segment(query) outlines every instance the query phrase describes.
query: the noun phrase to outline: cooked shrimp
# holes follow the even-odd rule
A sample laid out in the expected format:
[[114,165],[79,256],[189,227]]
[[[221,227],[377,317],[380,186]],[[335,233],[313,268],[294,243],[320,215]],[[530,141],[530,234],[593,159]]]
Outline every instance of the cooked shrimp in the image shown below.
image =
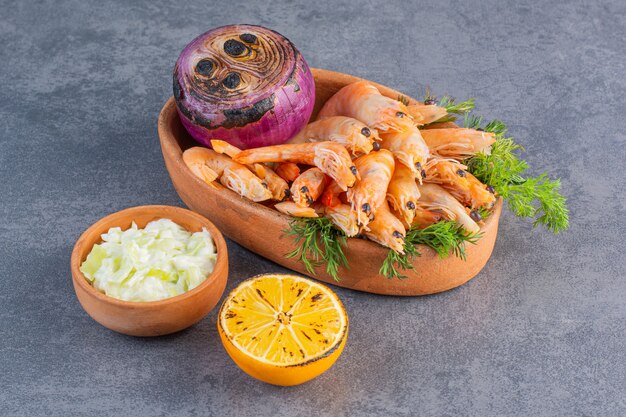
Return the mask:
[[398,212],[407,225],[411,225],[415,214],[416,204],[420,195],[413,172],[409,168],[402,164],[396,163],[394,172],[387,190],[387,199],[393,209]]
[[413,124],[408,114],[408,110],[405,105],[398,101],[382,95],[376,87],[366,81],[360,81],[348,85],[342,88],[327,101],[318,114],[318,120],[333,116],[346,116],[359,120],[367,125],[380,131],[395,131],[404,129]]
[[275,204],[275,208],[279,211],[285,214],[296,217],[311,217],[315,218],[319,217],[315,210],[310,207],[303,207],[299,206],[293,202],[289,201],[286,201]]
[[446,108],[435,105],[417,104],[407,106],[408,112],[412,117],[414,121],[417,125],[423,125],[435,122],[448,114]]
[[380,134],[383,138],[381,145],[383,149],[387,149],[391,151],[396,159],[407,167],[413,172],[415,177],[421,184],[424,174],[423,168],[429,156],[429,151],[427,146],[422,138],[419,130],[414,126],[403,131]]
[[324,215],[327,217],[349,237],[357,235],[359,230],[357,215],[356,210],[355,212],[349,204],[339,204],[333,207],[325,207]]
[[[255,164],[252,166],[248,166],[258,177],[264,180],[272,194],[272,199],[279,201],[281,201],[290,195],[288,183],[275,173],[272,169],[265,165],[259,164]],[[222,140],[211,140],[211,145],[216,152],[230,156],[231,158],[237,155],[242,150]]]
[[245,150],[235,156],[234,161],[244,164],[250,164],[264,162],[292,162],[312,165],[316,166],[336,181],[344,190],[353,185],[356,180],[357,171],[353,164],[349,154],[345,147],[335,142],[326,141],[322,142],[295,144],[287,144],[256,148]]
[[262,179],[266,182],[274,200],[281,201],[290,196],[291,194],[288,183],[269,167],[263,164],[254,164],[255,173],[256,173],[258,177]]
[[424,209],[418,207],[415,211],[413,221],[410,227],[413,227],[421,229],[436,223],[442,219],[443,215],[440,213],[435,211]]
[[291,182],[295,180],[300,174],[300,169],[296,163],[288,162],[276,164],[275,170],[276,174],[286,181]]
[[226,187],[234,191],[240,195],[256,202],[267,200],[273,197],[267,188],[267,184],[252,173],[249,169],[226,156],[209,149],[200,147],[194,147],[187,150],[183,153],[183,160],[189,167],[193,166],[197,167],[203,164],[220,176],[220,182]]
[[213,183],[219,176],[219,174],[208,166],[207,162],[211,157],[212,154],[205,148],[199,147],[194,147],[187,150],[183,154],[183,160],[189,169],[198,177],[211,186],[216,187]]
[[287,142],[290,143],[301,143],[325,141],[331,141],[336,142],[344,146],[355,156],[368,153],[374,148],[379,148],[379,144],[375,141],[380,141],[377,131],[370,128],[362,122],[352,118],[343,116],[334,116],[310,123],[294,137]]
[[406,234],[406,230],[403,224],[390,210],[386,200],[382,205],[378,208],[375,219],[368,224],[369,229],[363,233],[370,239],[399,253],[404,253],[404,238]]
[[495,134],[478,130],[465,128],[443,128],[439,129],[426,129],[421,131],[422,136],[429,148],[432,154],[438,156],[446,158],[452,158],[461,160],[470,157],[479,152],[488,152],[491,146],[495,141]]
[[290,189],[292,198],[296,205],[300,207],[306,207],[312,205],[323,192],[326,181],[326,176],[320,169],[315,167],[305,171],[293,182]]
[[339,197],[342,192],[344,192],[340,186],[332,179],[326,186],[323,193],[321,198],[321,202],[324,206],[329,207],[335,207],[342,203],[340,197]]
[[242,151],[235,146],[225,141],[221,140],[211,140],[211,145],[214,151],[221,154],[225,154],[232,158]]
[[444,216],[449,219],[455,221],[469,232],[479,232],[480,228],[476,222],[469,216],[463,205],[444,189],[438,185],[425,183],[419,186],[420,193],[420,197],[418,206],[424,209],[441,211]]
[[355,162],[360,178],[355,184],[354,187],[348,190],[347,197],[353,208],[357,213],[358,222],[362,227],[366,227],[369,221],[371,221],[377,210],[385,201],[388,186],[394,171],[395,165],[392,153],[383,149],[357,158]]
[[479,181],[476,177],[466,171],[466,166],[454,160],[440,159],[435,158],[430,160],[426,165],[427,177],[427,182],[435,183],[439,184],[454,196],[458,200],[466,206],[470,206],[474,209],[481,207],[491,208],[495,202],[495,195],[488,191],[487,186]]

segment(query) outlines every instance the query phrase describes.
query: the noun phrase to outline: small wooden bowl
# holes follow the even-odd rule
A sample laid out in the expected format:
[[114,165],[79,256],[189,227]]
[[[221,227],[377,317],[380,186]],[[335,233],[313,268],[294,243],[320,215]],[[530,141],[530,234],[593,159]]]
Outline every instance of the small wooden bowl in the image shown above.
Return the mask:
[[[112,214],[103,218],[88,228],[80,237],[74,247],[71,258],[71,268],[74,288],[79,301],[86,312],[97,322],[114,331],[133,336],[160,336],[180,331],[200,321],[218,302],[225,288],[228,274],[228,257],[226,243],[221,233],[215,225],[200,215],[188,210],[171,206],[154,205],[129,208]],[[120,227],[124,230],[130,228],[133,221],[142,229],[150,222],[162,218],[170,219],[190,232],[201,231],[204,226],[211,235],[217,248],[217,260],[213,272],[197,287],[181,295],[157,301],[145,302],[132,302],[115,299],[100,292],[91,285],[79,269],[94,245],[101,242],[101,234],[105,233],[112,227]]]
[[[291,237],[285,236],[284,231],[288,229],[292,218],[264,205],[252,202],[223,187],[217,182],[215,188],[207,185],[190,171],[182,160],[183,150],[197,145],[183,127],[178,116],[174,99],[170,98],[163,107],[158,120],[158,130],[165,163],[175,188],[181,198],[189,208],[211,219],[228,237],[252,251],[285,267],[328,283],[362,291],[381,294],[410,296],[437,293],[457,287],[471,279],[484,267],[492,252],[496,238],[502,203],[498,198],[494,211],[482,227],[483,236],[476,245],[466,244],[467,260],[462,260],[452,255],[442,261],[431,248],[421,245],[417,248],[422,255],[414,260],[415,271],[403,271],[408,278],[389,280],[379,274],[380,267],[387,255],[388,249],[370,241],[352,238],[348,240],[348,246],[344,250],[351,269],[340,268],[339,273],[341,280],[337,282],[325,272],[324,266],[317,269],[315,275],[308,273],[301,262],[294,258],[289,259],[284,256],[295,248]],[[316,89],[316,101],[312,117],[313,121],[327,99],[344,86],[362,79],[350,75],[312,68]],[[388,87],[372,82],[384,95],[396,99],[403,94]],[[418,103],[414,99],[407,97],[410,103]],[[457,127],[451,123],[444,127]]]

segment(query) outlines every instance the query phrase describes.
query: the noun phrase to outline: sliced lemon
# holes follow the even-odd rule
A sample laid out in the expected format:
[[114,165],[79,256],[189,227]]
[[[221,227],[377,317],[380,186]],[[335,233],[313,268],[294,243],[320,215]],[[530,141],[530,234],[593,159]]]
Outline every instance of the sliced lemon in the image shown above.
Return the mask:
[[241,369],[253,377],[271,384],[288,386],[303,383],[319,375],[331,367],[343,350],[348,332],[348,317],[338,297],[328,287],[300,276],[280,274],[268,274],[254,277],[243,282],[231,292],[222,305],[218,318],[218,331],[228,354]]

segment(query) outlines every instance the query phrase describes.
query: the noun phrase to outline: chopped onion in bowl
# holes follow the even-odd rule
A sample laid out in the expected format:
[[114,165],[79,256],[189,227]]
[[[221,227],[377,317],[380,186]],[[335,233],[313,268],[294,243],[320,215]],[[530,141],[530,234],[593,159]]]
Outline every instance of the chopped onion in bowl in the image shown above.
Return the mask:
[[155,301],[179,295],[196,287],[213,271],[217,257],[216,248],[209,232],[205,228],[200,232],[191,233],[169,219],[160,219],[148,223],[145,228],[139,229],[134,221],[130,229],[123,231],[118,227],[111,228],[101,236],[103,242],[95,245],[79,269],[95,288],[111,297],[128,301]]

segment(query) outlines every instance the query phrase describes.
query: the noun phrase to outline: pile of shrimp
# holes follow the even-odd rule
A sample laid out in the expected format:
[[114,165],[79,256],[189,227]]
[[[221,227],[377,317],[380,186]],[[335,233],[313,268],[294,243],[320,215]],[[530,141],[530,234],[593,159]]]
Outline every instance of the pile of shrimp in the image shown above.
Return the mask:
[[479,232],[482,220],[479,213],[480,208],[490,209],[496,201],[493,188],[482,183],[467,170],[461,161],[479,152],[488,152],[496,139],[493,133],[442,124],[435,127],[423,127],[447,115],[446,109],[433,104],[406,105],[399,101],[382,95],[376,87],[365,81],[359,81],[342,88],[327,101],[314,121],[309,124],[286,144],[241,150],[223,141],[212,140],[212,149],[196,147],[184,151],[183,160],[195,175],[211,186],[216,181],[238,194],[255,202],[267,202],[280,212],[295,217],[326,217],[349,237],[364,237],[403,254],[405,233],[411,228],[423,228],[442,220],[453,220],[470,232]]

